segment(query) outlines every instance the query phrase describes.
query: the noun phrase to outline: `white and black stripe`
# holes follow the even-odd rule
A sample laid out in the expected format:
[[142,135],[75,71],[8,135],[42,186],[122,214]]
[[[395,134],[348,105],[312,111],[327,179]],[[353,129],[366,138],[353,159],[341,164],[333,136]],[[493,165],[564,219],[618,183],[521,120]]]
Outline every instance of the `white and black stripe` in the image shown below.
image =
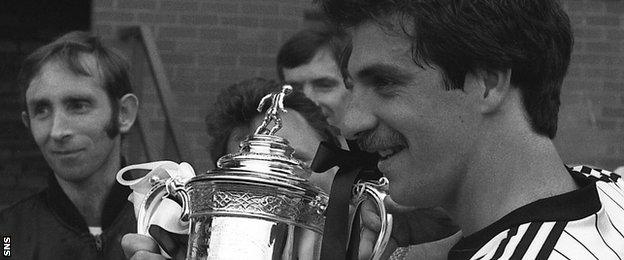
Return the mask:
[[[624,183],[619,175],[602,170],[581,166],[568,168],[575,179],[585,178],[587,186],[581,190],[570,193],[566,198],[556,197],[549,198],[533,205],[529,204],[512,213],[491,226],[466,238],[455,246],[449,254],[449,259],[479,259],[483,260],[496,259],[611,259],[624,260],[624,189]],[[526,212],[537,213],[527,220]],[[484,241],[480,247],[475,247],[475,241]],[[585,205],[593,210],[589,211],[584,209]],[[555,206],[548,209],[543,205]]]

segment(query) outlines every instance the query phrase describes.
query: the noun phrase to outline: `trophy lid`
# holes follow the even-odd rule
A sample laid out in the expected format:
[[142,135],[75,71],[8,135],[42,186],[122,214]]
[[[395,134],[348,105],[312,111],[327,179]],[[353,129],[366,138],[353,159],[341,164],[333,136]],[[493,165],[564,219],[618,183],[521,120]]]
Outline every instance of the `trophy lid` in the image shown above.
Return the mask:
[[198,176],[194,179],[229,181],[240,181],[250,183],[255,183],[261,185],[268,185],[292,189],[300,191],[317,193],[326,195],[324,191],[309,182],[307,179],[312,173],[310,169],[302,162],[292,156],[294,149],[290,147],[287,140],[277,136],[267,135],[254,135],[242,142],[240,151],[238,153],[225,155],[218,160],[217,168],[208,172],[207,174]]

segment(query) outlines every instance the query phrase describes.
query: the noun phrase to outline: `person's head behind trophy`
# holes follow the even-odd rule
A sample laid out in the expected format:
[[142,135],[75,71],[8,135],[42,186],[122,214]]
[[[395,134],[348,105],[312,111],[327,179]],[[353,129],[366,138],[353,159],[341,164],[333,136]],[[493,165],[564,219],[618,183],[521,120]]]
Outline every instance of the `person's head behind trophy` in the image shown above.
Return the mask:
[[279,80],[291,85],[298,91],[303,92],[306,96],[320,106],[323,112],[328,118],[329,124],[336,124],[340,115],[336,114],[341,111],[346,91],[343,80],[339,70],[339,58],[345,48],[347,42],[345,33],[330,25],[317,28],[307,28],[296,33],[287,40],[280,48],[277,55],[277,70]]

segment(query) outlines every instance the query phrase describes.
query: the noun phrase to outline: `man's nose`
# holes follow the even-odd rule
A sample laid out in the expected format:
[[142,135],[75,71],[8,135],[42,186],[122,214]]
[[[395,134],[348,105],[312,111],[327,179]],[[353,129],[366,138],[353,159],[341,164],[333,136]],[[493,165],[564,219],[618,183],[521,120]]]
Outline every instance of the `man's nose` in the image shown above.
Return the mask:
[[341,114],[339,127],[341,131],[342,135],[344,135],[346,139],[356,139],[363,133],[373,129],[377,125],[377,120],[375,116],[372,112],[374,104],[370,102],[365,94],[360,90],[351,90],[345,95],[344,102],[345,102],[344,109]]
[[62,111],[56,110],[53,115],[53,118],[51,119],[52,123],[50,131],[50,137],[57,141],[62,141],[68,138],[72,133],[70,122],[71,121],[67,114]]

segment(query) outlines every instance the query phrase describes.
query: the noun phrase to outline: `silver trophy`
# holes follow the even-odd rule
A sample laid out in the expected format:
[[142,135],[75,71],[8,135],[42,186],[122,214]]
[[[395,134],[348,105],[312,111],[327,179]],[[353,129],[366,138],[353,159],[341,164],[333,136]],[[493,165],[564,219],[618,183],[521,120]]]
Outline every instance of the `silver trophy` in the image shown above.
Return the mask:
[[[270,107],[266,112],[264,120],[251,137],[241,143],[239,152],[221,157],[217,163],[217,168],[187,180],[182,180],[175,178],[151,180],[152,186],[138,212],[138,230],[146,233],[150,219],[159,201],[168,196],[175,197],[181,201],[183,210],[180,219],[189,222],[189,239],[186,259],[319,259],[323,228],[325,220],[324,213],[328,203],[328,194],[305,179],[313,173],[301,162],[293,157],[294,149],[290,146],[288,141],[274,134],[282,127],[279,112],[285,112],[282,99],[293,90],[288,84],[278,92],[265,95],[258,107],[259,112],[270,101]],[[382,228],[371,259],[378,259],[384,249],[389,237],[392,224],[392,216],[386,213],[383,202],[387,180],[378,183],[372,182],[357,183],[354,187],[353,205],[357,207],[368,197],[377,205],[381,217]],[[351,220],[358,216],[351,215]]]

